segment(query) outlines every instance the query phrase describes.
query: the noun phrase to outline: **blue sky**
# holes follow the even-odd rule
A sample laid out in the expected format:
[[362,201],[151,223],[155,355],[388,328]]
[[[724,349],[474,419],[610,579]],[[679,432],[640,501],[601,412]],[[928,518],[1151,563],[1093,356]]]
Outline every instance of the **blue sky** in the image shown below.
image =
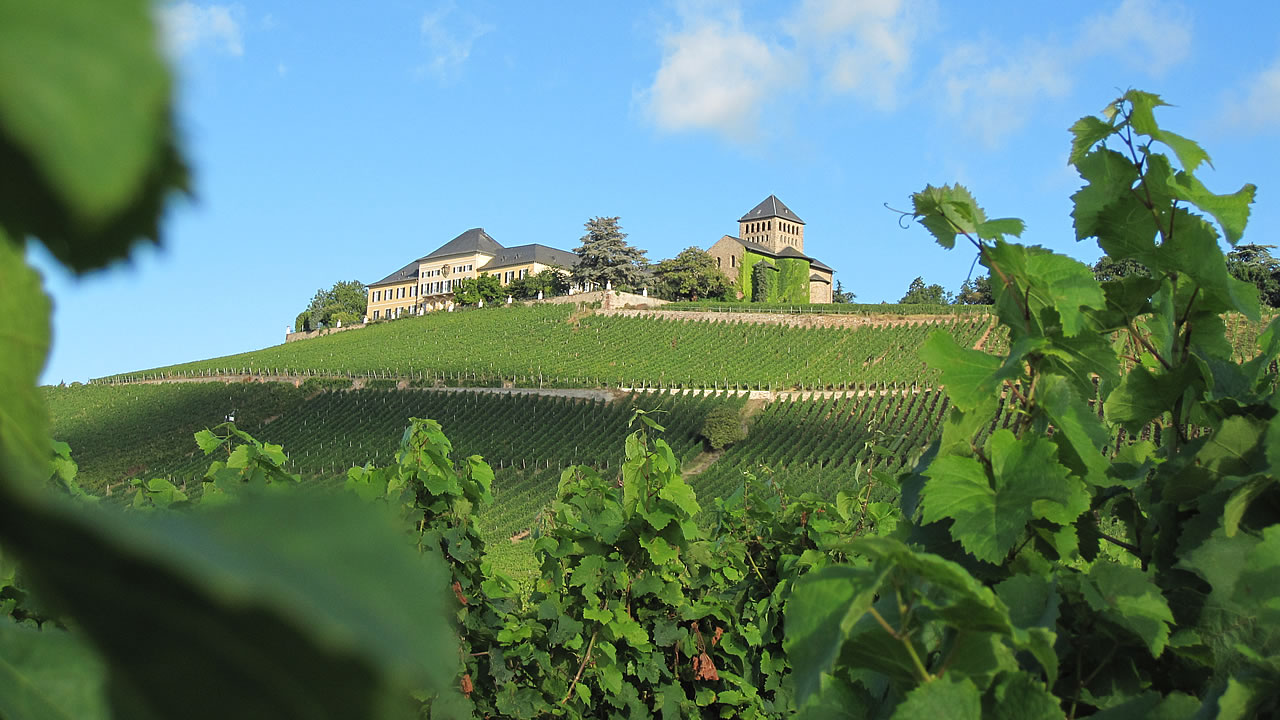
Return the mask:
[[482,226],[501,243],[575,248],[588,217],[617,215],[630,240],[655,261],[736,232],[736,219],[772,192],[806,221],[806,251],[837,269],[837,279],[862,302],[896,301],[916,275],[955,290],[971,271],[972,251],[941,249],[917,225],[905,231],[884,204],[903,209],[925,183],[964,182],[992,215],[1026,219],[1026,240],[1093,262],[1097,247],[1072,240],[1069,196],[1080,184],[1066,162],[1070,124],[1133,87],[1158,93],[1176,105],[1158,116],[1164,126],[1202,142],[1218,168],[1200,175],[1215,192],[1232,192],[1248,181],[1260,187],[1245,241],[1280,244],[1280,4],[1252,2],[943,2],[939,0],[696,1],[671,3],[424,1],[353,3],[257,1],[236,3],[170,2],[156,10],[178,78],[178,116],[195,174],[195,199],[176,203],[165,221],[166,244],[102,272],[73,279],[37,250],[31,253],[55,302],[54,345],[43,382],[71,381],[276,345],[316,290],[342,280],[374,281],[471,227]]

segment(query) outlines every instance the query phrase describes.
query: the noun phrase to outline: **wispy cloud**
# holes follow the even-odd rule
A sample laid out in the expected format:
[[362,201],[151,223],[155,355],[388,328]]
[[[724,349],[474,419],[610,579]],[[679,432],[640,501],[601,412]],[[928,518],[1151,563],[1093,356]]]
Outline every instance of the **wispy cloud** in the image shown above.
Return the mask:
[[1229,96],[1224,104],[1223,117],[1227,124],[1233,127],[1255,132],[1270,133],[1280,133],[1280,57],[1276,57],[1270,65],[1250,77],[1241,88]]
[[1021,128],[1035,112],[1039,102],[1066,97],[1072,91],[1082,64],[1097,59],[1117,60],[1157,76],[1189,58],[1192,35],[1192,20],[1183,7],[1173,2],[1157,6],[1150,0],[1125,0],[1112,10],[1089,17],[1064,41],[1055,41],[1052,36],[1024,37],[1016,44],[1001,43],[990,38],[957,47],[944,55],[934,74],[945,99],[943,111],[959,119],[962,126],[991,146],[999,145],[1004,138]]
[[430,59],[418,67],[418,73],[433,75],[442,81],[451,80],[470,56],[473,46],[478,39],[493,31],[495,27],[468,14],[458,12],[456,3],[451,0],[424,15],[419,28],[430,53]]
[[975,43],[960,46],[947,53],[939,64],[938,74],[944,100],[944,111],[958,118],[963,126],[978,137],[989,147],[997,146],[1005,137],[1025,124],[1039,100],[1063,98],[1073,86],[1067,53],[1058,47],[1028,44],[1013,52],[998,54],[989,49],[992,43]]
[[1099,14],[1087,20],[1077,47],[1079,57],[1108,56],[1117,58],[1134,68],[1146,70],[1154,75],[1161,75],[1190,56],[1192,40],[1192,21],[1188,12],[1176,3],[1158,3],[1153,0],[1125,0],[1112,11]]
[[855,97],[880,110],[892,110],[899,104],[899,88],[911,65],[915,44],[927,24],[917,11],[934,0],[803,0],[778,19],[755,30],[747,26],[736,3],[730,2],[685,2],[678,6],[682,21],[662,35],[663,61],[642,99],[656,126],[669,132],[707,130],[738,142],[755,140],[767,131],[762,125],[768,111],[775,111],[809,88],[812,73],[827,92]]
[[880,110],[892,110],[898,106],[900,88],[911,65],[917,39],[929,29],[927,0],[803,0],[792,16],[784,23],[798,47],[814,55],[814,66],[821,70],[825,87],[832,92],[853,94]]
[[687,20],[684,27],[665,36],[663,60],[651,87],[644,93],[644,101],[656,125],[667,131],[709,130],[741,142],[757,138],[760,119],[767,99],[787,82],[794,60],[787,51],[744,29],[735,11],[723,17],[698,17]]
[[172,57],[179,57],[203,47],[209,47],[228,55],[239,57],[244,53],[240,20],[243,15],[243,8],[238,5],[225,5],[215,4],[201,5],[187,1],[158,7],[157,11],[162,38],[166,49]]

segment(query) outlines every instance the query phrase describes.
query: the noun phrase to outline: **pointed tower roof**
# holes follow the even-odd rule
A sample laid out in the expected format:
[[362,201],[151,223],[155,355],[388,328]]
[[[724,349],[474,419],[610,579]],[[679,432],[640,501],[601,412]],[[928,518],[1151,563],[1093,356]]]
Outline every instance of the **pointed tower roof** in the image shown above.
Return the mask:
[[498,243],[482,228],[472,228],[462,233],[420,260],[424,260],[460,254],[466,254],[478,252],[496,256],[504,247]]
[[772,194],[741,218],[739,222],[751,221],[776,217],[800,224],[806,224],[800,218],[775,196]]

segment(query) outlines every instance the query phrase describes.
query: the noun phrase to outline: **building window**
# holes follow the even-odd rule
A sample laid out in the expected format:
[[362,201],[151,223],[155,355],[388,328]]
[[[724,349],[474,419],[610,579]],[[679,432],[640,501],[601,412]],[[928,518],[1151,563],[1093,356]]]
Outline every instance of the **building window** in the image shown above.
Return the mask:
[[375,309],[373,315],[374,319],[379,319],[380,315],[380,311]]
[[731,268],[736,266],[736,256],[731,256]]
[[527,277],[530,270],[526,269],[521,269],[519,272],[519,277],[523,279]]

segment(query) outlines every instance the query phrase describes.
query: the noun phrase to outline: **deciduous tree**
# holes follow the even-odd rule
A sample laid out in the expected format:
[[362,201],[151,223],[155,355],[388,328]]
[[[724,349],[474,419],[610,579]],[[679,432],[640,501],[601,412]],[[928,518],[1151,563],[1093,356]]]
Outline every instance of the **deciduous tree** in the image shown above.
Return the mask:
[[330,289],[318,289],[303,314],[300,314],[295,322],[295,330],[301,331],[303,325],[309,320],[309,329],[335,326],[338,320],[348,325],[356,322],[367,313],[367,291],[365,286],[358,280],[336,282]]
[[918,277],[913,280],[904,296],[899,300],[899,304],[935,304],[939,305],[950,304],[951,300],[950,293],[946,292],[942,286],[937,284],[926,285],[922,277]]
[[672,300],[723,299],[732,289],[732,283],[716,266],[714,258],[707,252],[697,247],[688,247],[675,257],[661,261],[651,270],[656,281],[655,290],[659,297]]

